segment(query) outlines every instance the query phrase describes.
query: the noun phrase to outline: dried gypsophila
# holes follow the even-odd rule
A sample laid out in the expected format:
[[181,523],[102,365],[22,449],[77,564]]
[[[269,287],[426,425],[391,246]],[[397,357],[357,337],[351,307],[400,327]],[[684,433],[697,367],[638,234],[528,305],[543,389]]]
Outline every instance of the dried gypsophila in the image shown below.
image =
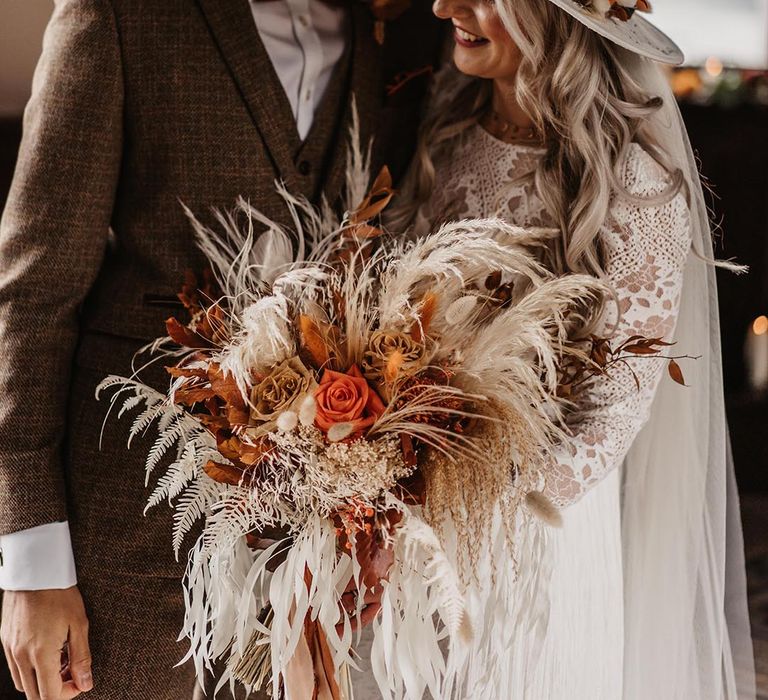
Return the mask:
[[404,463],[399,437],[388,435],[373,441],[359,439],[348,442],[328,443],[320,430],[313,426],[299,425],[295,430],[270,433],[268,437],[275,448],[264,466],[270,471],[270,480],[285,478],[290,480],[291,499],[296,510],[295,523],[300,525],[304,517],[302,512],[308,517],[319,512],[327,516],[354,499],[367,504],[375,504],[384,490],[393,488],[399,480],[411,474],[414,469]]

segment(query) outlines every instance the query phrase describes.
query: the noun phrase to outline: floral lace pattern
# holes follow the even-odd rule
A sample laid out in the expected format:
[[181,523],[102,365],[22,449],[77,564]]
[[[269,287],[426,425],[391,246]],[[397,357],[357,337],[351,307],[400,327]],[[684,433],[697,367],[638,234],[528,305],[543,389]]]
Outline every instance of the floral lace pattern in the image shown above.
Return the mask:
[[[673,340],[685,265],[691,245],[690,214],[682,193],[664,204],[643,205],[616,196],[600,234],[607,280],[616,290],[619,306],[609,305],[600,320],[599,334],[608,336],[615,324],[614,339],[619,342],[634,334]],[[575,411],[567,419],[572,438],[556,451],[546,486],[547,495],[561,508],[575,502],[621,462],[647,419],[655,392],[662,377],[665,361],[659,358],[639,357],[632,359],[632,370],[620,365],[612,369],[612,377],[590,382],[579,395]],[[434,225],[451,218],[499,216],[518,226],[551,226],[544,206],[530,185],[518,180],[533,171],[543,149],[501,142],[477,126],[469,130],[457,148],[452,151],[450,162],[436,162],[438,188],[423,213]],[[670,180],[667,174],[638,144],[631,145],[624,168],[624,184],[630,193],[647,199],[664,192]],[[633,370],[640,385],[639,391],[633,376]]]

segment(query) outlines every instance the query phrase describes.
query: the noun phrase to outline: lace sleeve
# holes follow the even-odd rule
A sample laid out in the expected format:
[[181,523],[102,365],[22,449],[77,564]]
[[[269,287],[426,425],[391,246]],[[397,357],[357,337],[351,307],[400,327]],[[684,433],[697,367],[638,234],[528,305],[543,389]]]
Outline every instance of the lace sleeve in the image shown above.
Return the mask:
[[[671,340],[676,325],[684,266],[691,244],[689,211],[683,195],[679,194],[666,204],[647,206],[618,198],[612,207],[609,218],[600,233],[604,251],[604,268],[609,281],[617,291],[620,315],[613,339],[617,343],[635,334]],[[662,358],[637,357],[630,360],[640,386],[639,390],[630,370],[620,365],[613,367],[610,378],[594,378],[579,395],[576,408],[567,422],[572,437],[557,448],[545,490],[556,506],[564,507],[578,500],[611,470],[618,466],[649,416],[651,404],[666,364]],[[653,197],[666,189],[669,178],[661,167],[637,145],[633,145],[625,167],[625,185],[630,193],[644,197]],[[617,309],[611,304],[602,317],[596,333],[606,335],[616,321]]]

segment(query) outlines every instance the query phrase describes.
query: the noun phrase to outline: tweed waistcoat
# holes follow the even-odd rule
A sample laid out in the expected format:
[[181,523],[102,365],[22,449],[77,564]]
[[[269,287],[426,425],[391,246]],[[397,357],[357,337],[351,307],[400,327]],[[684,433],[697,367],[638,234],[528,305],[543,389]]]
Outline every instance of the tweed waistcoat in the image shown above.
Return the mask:
[[[4,360],[0,367],[0,535],[67,517],[72,525],[76,558],[103,556],[104,539],[118,539],[122,564],[146,565],[146,541],[141,547],[135,533],[148,527],[140,518],[143,500],[142,443],[129,452],[125,450],[126,425],[110,421],[100,434],[107,406],[94,400],[94,387],[106,374],[129,374],[131,358],[139,346],[164,333],[164,318],[179,312],[174,298],[186,269],[200,270],[203,265],[180,201],[207,222],[212,207],[228,209],[241,195],[274,219],[285,222],[288,216],[273,186],[277,179],[316,202],[322,193],[332,202],[338,198],[344,179],[347,134],[356,100],[364,139],[374,138],[375,168],[386,159],[396,176],[404,171],[413,148],[426,81],[415,80],[393,92],[403,75],[433,64],[439,57],[442,31],[423,0],[387,26],[384,46],[373,41],[373,18],[364,3],[350,2],[348,48],[325,95],[308,138],[301,143],[287,99],[254,25],[247,0],[57,0],[24,122],[24,135],[14,180],[0,227],[0,345]],[[149,544],[168,551],[168,530],[155,527]],[[154,367],[142,376],[160,389],[168,382],[161,368]]]

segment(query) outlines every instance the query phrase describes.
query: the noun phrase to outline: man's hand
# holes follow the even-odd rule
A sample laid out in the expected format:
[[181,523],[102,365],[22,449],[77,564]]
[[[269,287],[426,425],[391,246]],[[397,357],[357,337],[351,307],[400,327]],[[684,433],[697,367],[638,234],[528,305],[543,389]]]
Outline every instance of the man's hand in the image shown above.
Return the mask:
[[28,700],[68,700],[92,688],[91,661],[88,639],[88,622],[82,598],[77,586],[64,590],[6,591],[3,596],[0,637],[16,689],[25,693]]

